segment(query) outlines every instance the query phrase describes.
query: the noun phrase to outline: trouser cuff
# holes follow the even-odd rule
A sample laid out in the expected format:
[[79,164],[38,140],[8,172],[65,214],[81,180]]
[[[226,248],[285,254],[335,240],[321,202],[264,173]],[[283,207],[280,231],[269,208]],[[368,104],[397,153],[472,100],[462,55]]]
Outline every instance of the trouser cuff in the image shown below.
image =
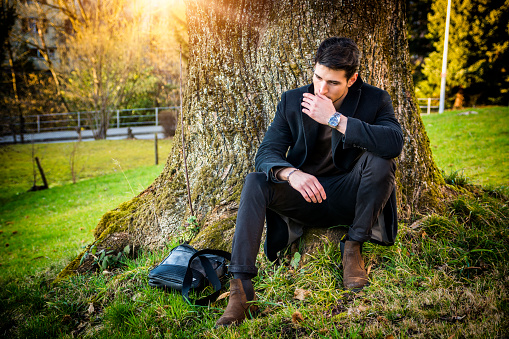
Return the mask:
[[258,270],[256,267],[244,265],[230,265],[229,264],[228,269],[229,272],[234,274],[234,277],[236,274],[240,274],[244,275],[249,276],[252,278],[256,276],[258,272]]

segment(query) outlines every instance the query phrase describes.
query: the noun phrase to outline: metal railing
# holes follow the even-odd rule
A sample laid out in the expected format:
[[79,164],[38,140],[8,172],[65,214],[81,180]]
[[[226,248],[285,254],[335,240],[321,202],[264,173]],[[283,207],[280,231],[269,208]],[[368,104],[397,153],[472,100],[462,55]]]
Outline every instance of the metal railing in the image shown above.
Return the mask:
[[[439,98],[419,98],[416,100],[421,101],[426,101],[426,105],[419,105],[420,109],[421,107],[421,112],[424,112],[424,109],[426,109],[426,114],[430,114],[432,111],[433,110],[434,112],[438,112],[439,106]],[[432,105],[432,102],[437,104]]]
[[[91,129],[95,127],[90,123],[94,114],[99,114],[99,112],[93,111],[78,111],[80,112],[58,113],[53,113],[41,115],[32,115],[24,116],[24,133],[37,133],[53,131],[60,131],[80,129]],[[113,113],[110,118],[109,123],[109,128],[115,128],[135,126],[159,126],[159,112],[162,110],[174,110],[178,112],[180,109],[179,105],[170,107],[137,108],[129,109],[120,109],[109,111],[109,113]],[[9,123],[13,124],[18,131],[21,124],[18,117],[16,120]],[[129,111],[132,114],[124,114]]]

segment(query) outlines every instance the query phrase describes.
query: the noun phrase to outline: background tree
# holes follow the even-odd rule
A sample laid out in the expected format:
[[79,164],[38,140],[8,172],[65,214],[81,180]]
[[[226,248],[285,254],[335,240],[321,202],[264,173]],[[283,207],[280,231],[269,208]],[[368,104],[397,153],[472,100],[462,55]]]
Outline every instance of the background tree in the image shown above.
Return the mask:
[[407,29],[408,35],[407,35],[409,47],[410,60],[412,67],[412,73],[414,85],[415,84],[425,79],[425,77],[422,72],[422,69],[424,65],[424,58],[426,57],[434,50],[432,42],[433,42],[428,36],[428,14],[430,13],[433,0],[407,0],[406,5]]
[[[452,0],[450,30],[448,50],[448,61],[446,82],[447,86],[446,92],[449,99],[449,106],[461,107],[465,105],[486,104],[499,104],[506,105],[509,101],[509,79],[508,75],[509,45],[509,32],[507,26],[509,19],[509,0]],[[416,85],[416,94],[420,97],[438,97],[440,89],[440,77],[444,39],[447,0],[435,0],[432,5],[432,10],[429,16],[428,33],[427,37],[433,40],[435,49],[424,61],[425,65],[423,71],[426,78]]]
[[145,77],[149,67],[143,60],[141,31],[142,27],[142,18],[139,12],[134,11],[127,0],[110,0],[112,1],[76,2],[61,2],[61,6],[68,12],[72,25],[72,33],[65,36],[64,50],[61,54],[61,64],[58,71],[66,77],[64,88],[66,96],[76,105],[94,113],[88,115],[88,119],[94,130],[94,138],[99,139],[105,139],[111,117],[117,108],[124,104],[134,90],[140,78]]
[[[95,130],[96,138],[104,138],[113,109],[177,105],[178,61],[179,42],[171,32],[184,29],[186,20],[179,20],[185,14],[182,2],[159,2],[144,0],[103,0],[93,1],[35,0],[16,2],[19,18],[8,40],[12,48],[13,74],[26,74],[31,80],[35,77],[39,79],[39,87],[25,89],[31,98],[30,102],[36,101],[37,110],[29,109],[22,96],[21,83],[16,86],[17,92],[5,87],[5,100],[11,102],[18,98],[19,105],[13,106],[19,114],[8,121],[23,121],[20,117],[37,114],[43,119],[48,113],[74,110],[100,112],[88,115],[90,126]],[[12,115],[13,110],[7,107],[1,115],[7,117]],[[52,100],[55,109],[49,109],[44,100]],[[21,81],[20,76],[8,78]],[[26,65],[21,73],[20,64]],[[7,79],[7,72],[3,79]]]
[[[322,0],[281,1],[276,4],[272,1],[239,2],[230,0],[203,1],[189,0],[187,4],[187,17],[189,28],[189,53],[188,78],[183,107],[185,142],[190,182],[191,199],[194,211],[200,222],[201,230],[192,243],[199,247],[229,248],[244,176],[254,168],[253,163],[255,152],[274,113],[277,102],[283,91],[310,83],[312,74],[312,57],[319,44],[324,38],[335,35],[352,37],[359,45],[363,55],[360,74],[367,82],[388,90],[392,97],[396,114],[403,127],[405,142],[404,150],[399,158],[397,175],[400,216],[406,220],[417,213],[441,208],[443,180],[432,159],[428,140],[414,101],[406,36],[404,1],[399,0],[346,2],[333,2]],[[173,149],[161,174],[152,185],[134,199],[105,214],[94,232],[99,244],[113,232],[128,231],[134,244],[147,247],[164,245],[170,237],[177,237],[188,213],[180,130],[179,128]],[[66,274],[80,263],[76,258],[61,275]]]

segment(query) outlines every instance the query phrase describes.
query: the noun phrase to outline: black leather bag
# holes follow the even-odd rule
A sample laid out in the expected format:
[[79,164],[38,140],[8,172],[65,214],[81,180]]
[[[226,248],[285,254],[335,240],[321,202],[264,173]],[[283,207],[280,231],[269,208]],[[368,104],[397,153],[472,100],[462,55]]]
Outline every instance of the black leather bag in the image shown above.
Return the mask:
[[[181,291],[183,297],[187,302],[198,305],[206,305],[217,298],[220,292],[221,286],[220,278],[224,276],[227,270],[226,261],[231,259],[231,254],[225,251],[208,249],[198,251],[188,244],[184,244],[173,248],[168,256],[156,267],[149,272],[149,285],[155,287],[166,288]],[[205,287],[210,282],[214,288],[214,293],[201,299],[195,300],[189,298],[189,293],[190,289],[199,290]]]

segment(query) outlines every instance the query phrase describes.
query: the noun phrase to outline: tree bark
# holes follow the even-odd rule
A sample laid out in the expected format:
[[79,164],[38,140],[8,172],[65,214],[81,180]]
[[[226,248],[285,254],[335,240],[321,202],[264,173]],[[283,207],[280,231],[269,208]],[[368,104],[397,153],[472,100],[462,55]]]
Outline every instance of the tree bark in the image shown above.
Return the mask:
[[[209,1],[187,0],[187,13],[189,32],[189,53],[188,76],[183,106],[185,138],[192,204],[201,225],[201,231],[192,243],[198,247],[220,248],[229,250],[234,228],[236,212],[245,175],[254,169],[254,155],[275,112],[276,106],[282,92],[311,82],[314,53],[322,40],[331,36],[348,36],[358,43],[362,56],[360,74],[365,82],[387,90],[392,97],[396,115],[403,127],[405,142],[404,150],[398,159],[397,175],[399,214],[401,219],[408,219],[413,214],[441,209],[443,180],[432,158],[428,140],[417,108],[410,71],[403,0],[395,0],[346,2],[322,0],[277,1],[264,0],[248,1],[220,0]],[[169,237],[176,237],[188,214],[187,200],[182,158],[181,130],[178,126],[173,148],[163,171],[153,184],[133,200],[106,214],[98,225],[95,234],[99,242],[109,233],[126,230],[132,235],[136,245],[152,247],[166,243]]]

